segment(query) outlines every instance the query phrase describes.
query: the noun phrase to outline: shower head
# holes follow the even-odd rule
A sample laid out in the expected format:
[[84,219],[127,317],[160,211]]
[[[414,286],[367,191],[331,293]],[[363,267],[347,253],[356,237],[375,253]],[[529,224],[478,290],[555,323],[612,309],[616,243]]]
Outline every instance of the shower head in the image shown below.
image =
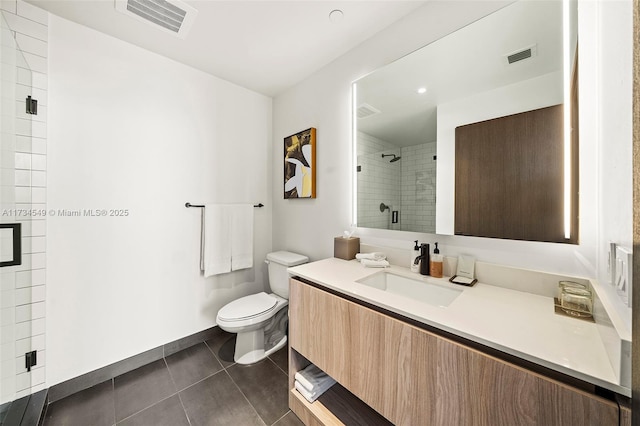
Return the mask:
[[382,158],[389,157],[387,156],[391,156],[395,157],[391,159],[390,162],[391,163],[398,161],[401,159],[401,156],[397,156],[394,154],[382,154]]

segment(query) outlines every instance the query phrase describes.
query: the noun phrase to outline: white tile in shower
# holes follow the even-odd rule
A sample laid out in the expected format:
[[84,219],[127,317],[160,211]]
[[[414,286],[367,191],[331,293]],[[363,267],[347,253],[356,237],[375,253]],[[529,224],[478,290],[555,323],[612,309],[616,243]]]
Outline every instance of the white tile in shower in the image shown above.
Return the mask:
[[46,73],[43,73],[32,71],[31,84],[32,87],[45,90],[48,89],[48,78]]
[[[33,99],[37,99],[38,101],[38,106],[39,108],[42,104],[44,106],[48,105],[48,94],[47,90],[45,90],[35,87],[30,88],[30,93]],[[46,59],[44,58],[37,57],[38,59],[46,62]]]
[[21,0],[17,0],[17,14],[31,20],[38,22],[42,24],[48,25],[48,13],[44,10],[40,8]]
[[27,153],[20,152],[16,152],[14,156],[15,160],[15,168],[18,169],[24,169],[28,170],[31,169],[32,165],[32,155]]
[[31,169],[34,170],[42,170],[42,171],[46,170],[46,156],[44,155],[36,154],[32,154],[31,161]]
[[[46,293],[44,285],[39,285],[37,286],[28,287],[17,289],[15,291],[15,305],[26,305],[38,302],[44,302]],[[41,317],[45,317],[42,314]]]
[[14,289],[15,287],[15,278],[16,274],[12,272],[13,273],[4,273],[0,274],[0,291],[4,291]]
[[46,172],[44,171],[31,171],[31,185],[34,187],[46,187]]
[[37,204],[46,203],[46,188],[40,187],[32,187],[31,190],[31,201],[33,204]]
[[31,123],[31,135],[34,137],[42,138],[46,138],[47,134],[47,130],[46,123],[42,122],[43,121],[32,120]]
[[27,238],[24,238],[29,240],[30,249],[29,253],[44,253],[46,249],[46,238],[43,236],[39,237],[25,237]]
[[32,141],[30,137],[26,136],[24,136],[16,135],[15,140],[15,151],[22,153],[26,153],[30,154],[32,151]]
[[44,285],[46,282],[46,271],[43,267],[42,269],[35,269],[31,271],[32,274],[31,283],[33,286],[40,285]]
[[15,353],[19,354],[23,354],[30,351],[34,350],[41,351],[45,349],[45,335],[38,335],[28,338],[24,339],[16,340],[15,345]]
[[4,16],[11,30],[19,33],[28,35],[44,41],[48,41],[48,29],[47,25],[10,13],[5,13]]
[[[0,309],[5,309],[10,308],[15,305],[15,289],[11,289],[7,291],[2,291],[0,294],[1,299],[0,300]],[[0,336],[3,340],[4,339],[6,338],[4,336]]]
[[17,288],[30,287],[32,284],[32,272],[31,270],[27,270],[25,271],[20,271],[15,273],[15,287]]
[[[27,35],[18,33],[16,36],[16,41],[21,50],[25,52],[45,58],[48,56],[48,43],[46,42]],[[22,76],[18,76],[18,81],[21,81],[20,78]],[[26,81],[23,78],[22,81]]]
[[16,118],[15,123],[15,131],[16,135],[21,136],[31,136],[32,134],[32,123],[30,119],[18,118]]
[[38,138],[32,138],[32,153],[37,154],[46,154],[47,150],[46,149],[46,139]]
[[[14,178],[14,185],[17,186],[31,186],[31,182],[32,172],[28,170],[15,170],[14,174],[13,172]],[[4,179],[2,179],[2,180],[4,184]]]
[[38,303],[33,303],[15,306],[16,314],[15,319],[16,323],[22,322],[45,317],[45,302],[36,302]]
[[46,267],[46,254],[44,253],[33,253],[35,254],[31,254],[31,268],[34,269],[42,269]]
[[37,220],[33,220],[31,223],[31,236],[44,236],[46,233],[46,221],[44,220],[39,219]]
[[[15,202],[18,203],[30,203],[31,201],[31,187],[14,187],[15,195]],[[6,198],[2,197],[4,198],[2,199],[8,199]]]
[[15,0],[4,0],[0,1],[0,9],[6,11],[16,14],[17,12],[17,1]]

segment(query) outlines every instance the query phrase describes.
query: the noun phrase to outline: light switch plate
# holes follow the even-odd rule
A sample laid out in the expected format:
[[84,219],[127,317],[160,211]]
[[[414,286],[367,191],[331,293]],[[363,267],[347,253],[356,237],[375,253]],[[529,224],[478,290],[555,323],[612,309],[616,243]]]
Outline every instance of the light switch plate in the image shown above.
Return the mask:
[[615,242],[609,242],[608,263],[607,265],[609,277],[609,285],[615,285],[616,279],[616,248],[617,246]]
[[617,245],[615,253],[615,279],[614,283],[617,292],[627,306],[631,307],[632,295],[632,266],[633,268],[632,254],[631,250]]

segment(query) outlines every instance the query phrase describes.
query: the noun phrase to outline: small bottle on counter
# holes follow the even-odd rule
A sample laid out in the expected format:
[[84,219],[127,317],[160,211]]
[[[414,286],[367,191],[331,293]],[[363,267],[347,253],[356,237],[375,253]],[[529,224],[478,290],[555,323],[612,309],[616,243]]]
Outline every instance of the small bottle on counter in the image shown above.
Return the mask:
[[418,244],[418,240],[415,240],[415,245],[412,251],[410,262],[410,268],[412,272],[419,272],[419,263],[417,264],[415,263],[416,257],[417,259],[420,255],[420,247]]
[[434,250],[430,260],[430,276],[437,278],[443,278],[443,255],[441,255],[438,248],[438,244],[436,241]]

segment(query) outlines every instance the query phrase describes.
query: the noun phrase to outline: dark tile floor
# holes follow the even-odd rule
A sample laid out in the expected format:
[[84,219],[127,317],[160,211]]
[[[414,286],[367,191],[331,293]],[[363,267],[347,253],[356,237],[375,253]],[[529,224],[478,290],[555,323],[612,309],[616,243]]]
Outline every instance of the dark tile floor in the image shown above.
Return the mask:
[[287,351],[286,347],[264,360],[251,366],[238,365],[233,362],[233,335],[218,329],[217,335],[211,339],[65,398],[48,405],[43,426],[198,426],[202,425],[259,426],[299,426],[303,423],[288,409]]

